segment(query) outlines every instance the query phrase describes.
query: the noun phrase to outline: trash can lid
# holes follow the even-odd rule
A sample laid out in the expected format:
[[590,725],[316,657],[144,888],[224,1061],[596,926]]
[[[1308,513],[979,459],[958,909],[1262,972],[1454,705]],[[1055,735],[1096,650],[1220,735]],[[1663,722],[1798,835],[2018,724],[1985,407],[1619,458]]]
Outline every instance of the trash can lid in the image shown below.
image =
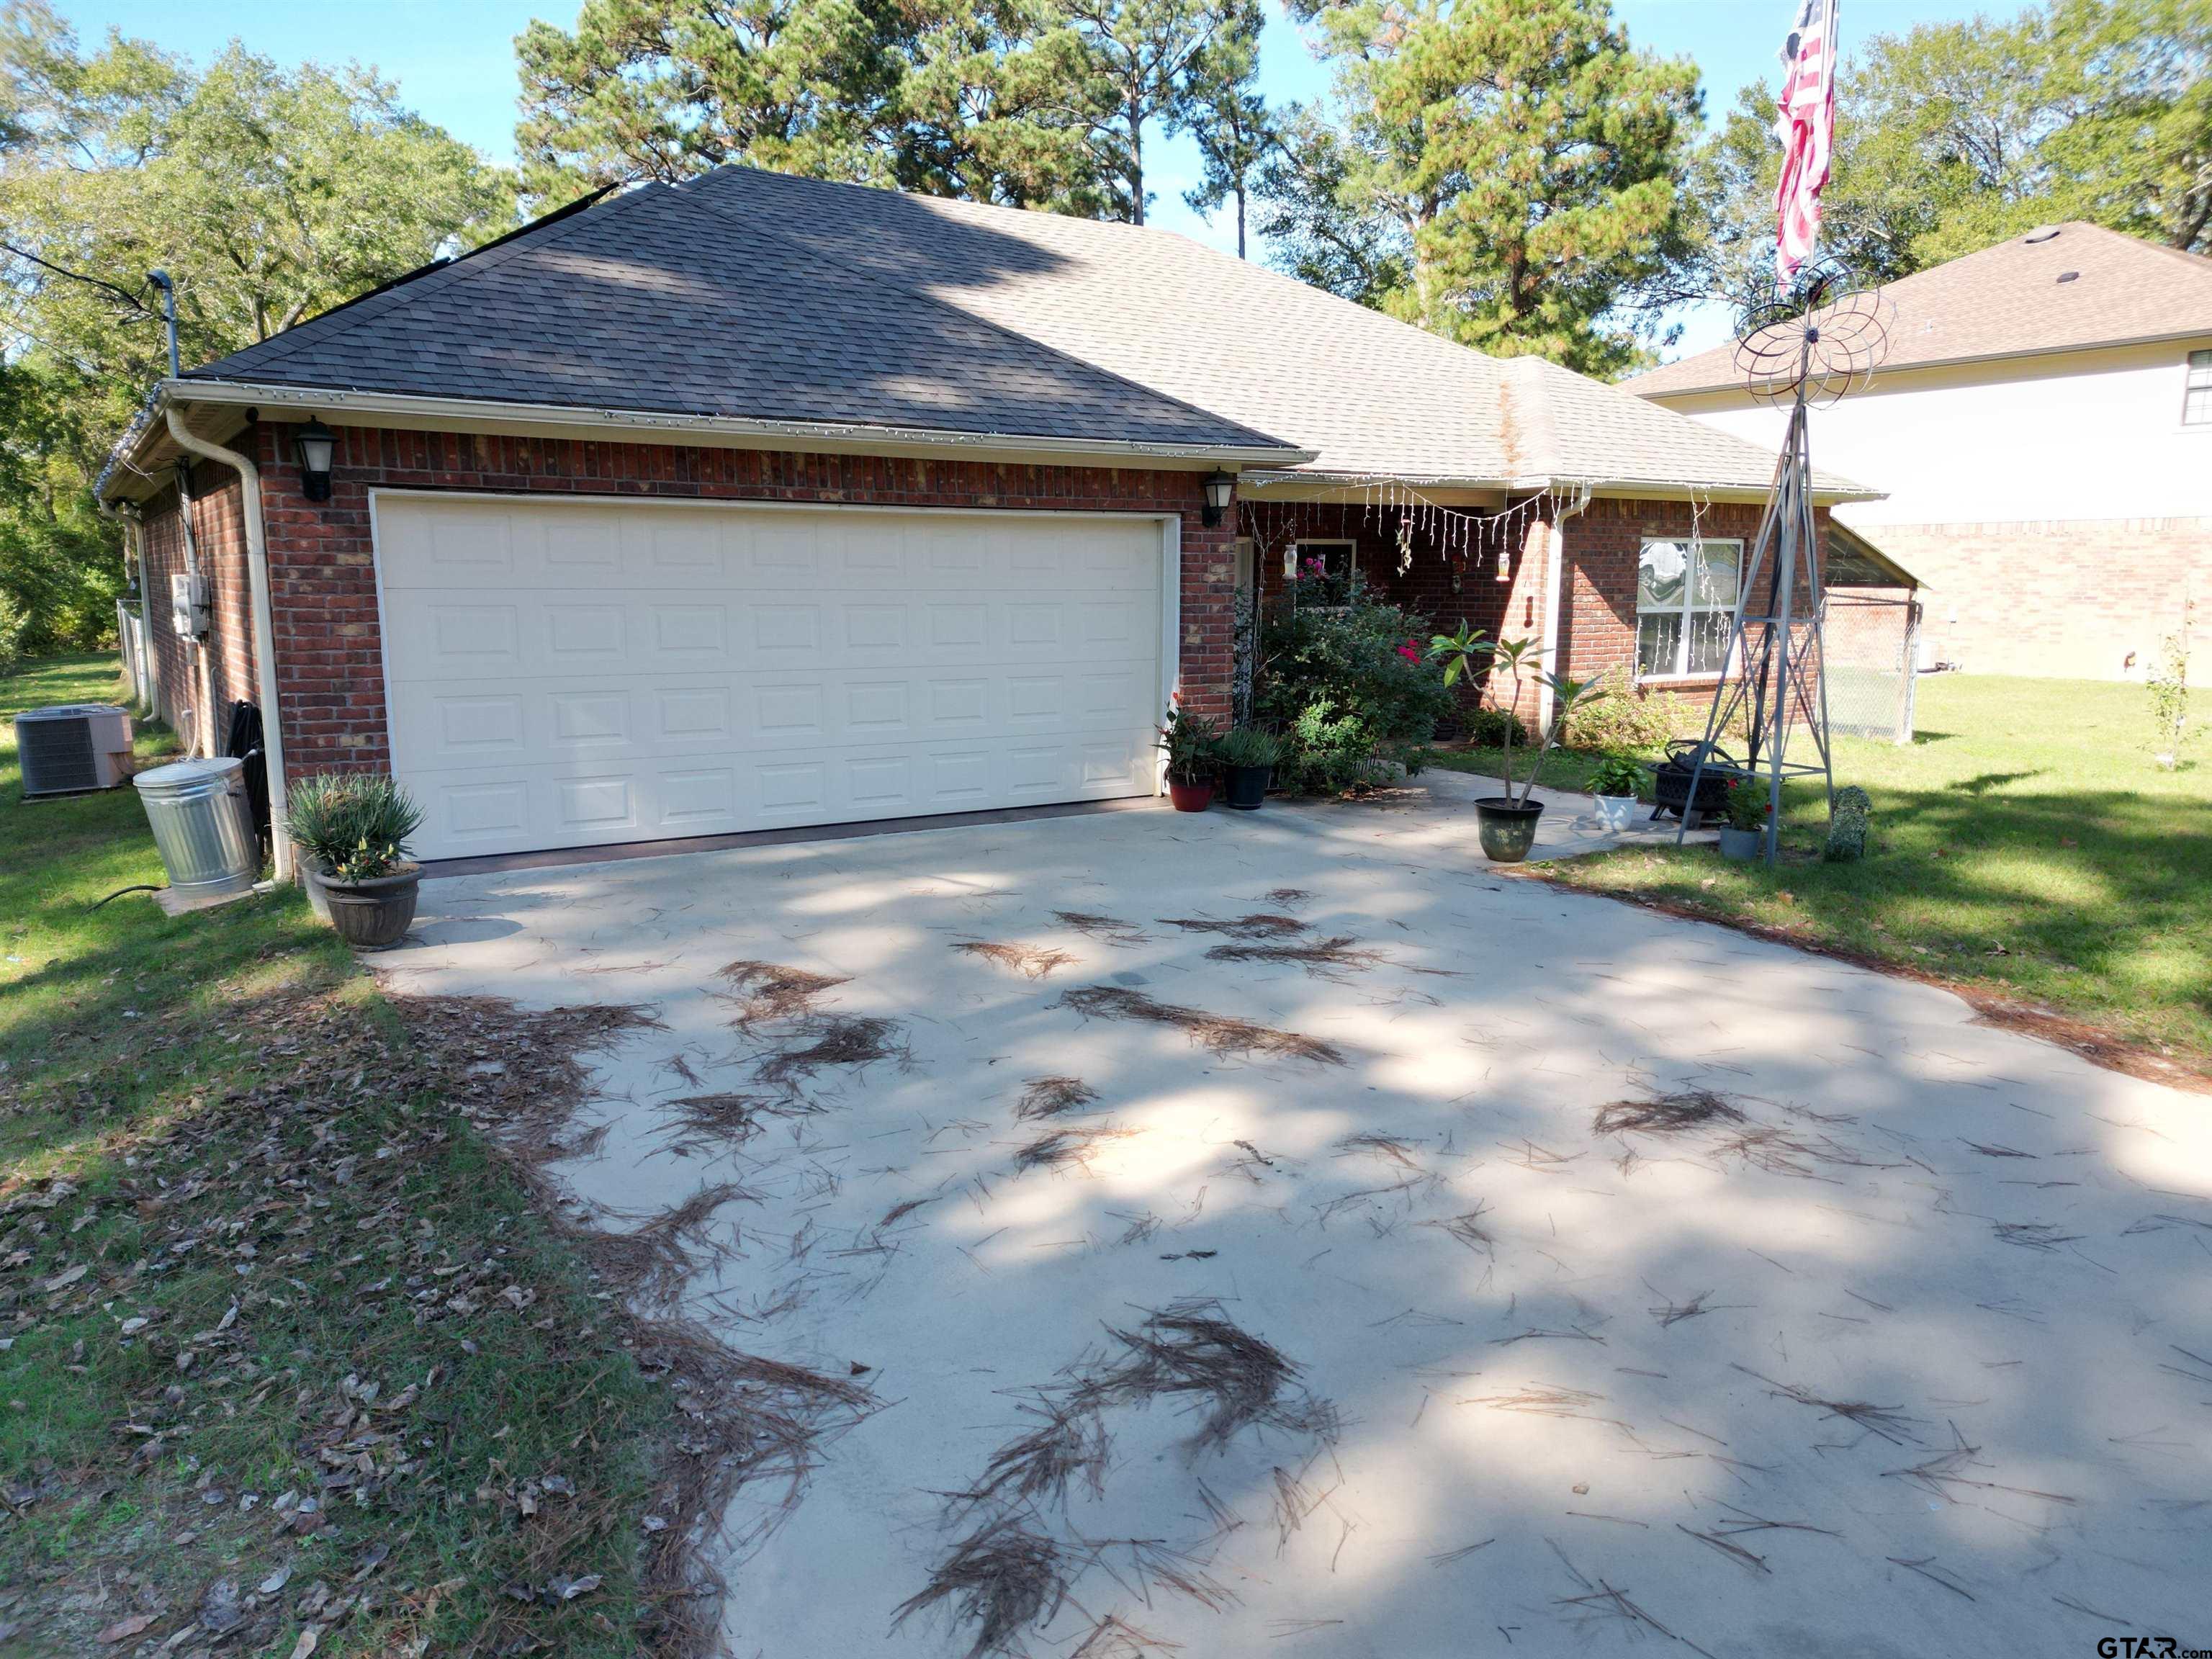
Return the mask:
[[184,790],[194,785],[222,781],[242,775],[243,761],[238,757],[191,758],[168,763],[136,774],[133,785],[142,792],[161,793]]

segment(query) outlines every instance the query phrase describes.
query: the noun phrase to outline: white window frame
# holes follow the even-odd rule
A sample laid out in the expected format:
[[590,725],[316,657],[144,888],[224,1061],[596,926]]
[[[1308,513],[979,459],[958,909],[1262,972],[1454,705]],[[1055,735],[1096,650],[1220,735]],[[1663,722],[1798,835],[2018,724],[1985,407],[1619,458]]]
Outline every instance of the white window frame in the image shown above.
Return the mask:
[[[1730,547],[1735,550],[1738,596],[1741,592],[1744,543],[1741,538],[1653,535],[1641,538],[1635,571],[1638,592],[1633,652],[1637,681],[1646,684],[1708,680],[1717,677],[1723,669],[1691,670],[1687,665],[1692,634],[1691,618],[1700,614],[1734,615],[1735,599],[1722,605],[1698,605],[1692,603],[1695,587],[1692,579],[1695,559],[1705,548]],[[1693,562],[1692,568],[1684,570],[1682,599],[1678,606],[1647,611],[1641,599],[1643,556],[1654,544],[1668,544],[1680,547]],[[1673,667],[1664,671],[1644,672],[1641,664],[1642,619],[1647,615],[1674,615],[1680,619]]]
[[2185,359],[2185,380],[2180,424],[2188,428],[2212,428],[2212,349],[2197,349],[2187,353]]

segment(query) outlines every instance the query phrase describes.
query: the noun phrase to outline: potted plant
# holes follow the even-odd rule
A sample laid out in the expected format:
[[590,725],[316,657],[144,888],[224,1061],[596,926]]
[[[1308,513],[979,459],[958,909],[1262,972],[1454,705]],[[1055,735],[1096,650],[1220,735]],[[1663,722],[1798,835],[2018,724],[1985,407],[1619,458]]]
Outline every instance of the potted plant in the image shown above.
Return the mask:
[[1765,792],[1754,777],[1743,777],[1731,782],[1724,799],[1724,823],[1719,832],[1719,848],[1723,857],[1738,860],[1749,860],[1761,856],[1768,818],[1768,805]]
[[1195,812],[1206,811],[1211,803],[1221,742],[1218,728],[1212,720],[1171,708],[1159,732],[1158,744],[1166,757],[1165,773],[1170,795],[1176,811]]
[[1462,623],[1456,634],[1434,635],[1430,654],[1444,662],[1446,684],[1454,684],[1478,656],[1490,660],[1493,678],[1501,668],[1509,678],[1510,695],[1503,700],[1505,708],[1517,708],[1523,684],[1530,681],[1552,691],[1552,708],[1525,780],[1516,779],[1513,745],[1516,721],[1504,727],[1503,760],[1505,789],[1501,796],[1480,798],[1475,802],[1479,836],[1485,854],[1497,863],[1524,860],[1533,845],[1544,804],[1529,799],[1545,757],[1557,744],[1570,716],[1609,695],[1598,680],[1581,681],[1541,670],[1542,648],[1532,639],[1492,641]]
[[1638,801],[1644,775],[1643,765],[1627,756],[1615,754],[1605,757],[1594,769],[1590,780],[1595,815],[1601,827],[1611,833],[1628,830]]
[[386,949],[398,942],[415,917],[421,868],[407,859],[408,840],[419,826],[422,814],[409,795],[388,775],[333,774],[301,779],[289,790],[284,830],[299,851],[311,902],[349,943],[362,949]]
[[1224,805],[1239,810],[1255,810],[1262,805],[1274,765],[1280,759],[1285,745],[1278,735],[1249,726],[1233,728],[1220,740],[1219,755],[1226,787]]

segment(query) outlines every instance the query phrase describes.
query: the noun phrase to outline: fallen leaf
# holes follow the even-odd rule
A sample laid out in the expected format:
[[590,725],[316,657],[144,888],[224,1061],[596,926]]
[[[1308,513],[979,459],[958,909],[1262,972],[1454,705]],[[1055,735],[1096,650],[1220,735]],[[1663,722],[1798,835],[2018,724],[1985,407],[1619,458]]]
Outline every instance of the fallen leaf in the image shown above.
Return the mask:
[[289,1656],[289,1659],[307,1659],[316,1651],[319,1643],[320,1631],[319,1626],[310,1626],[301,1631]]
[[602,1583],[602,1575],[591,1574],[573,1579],[563,1577],[556,1577],[548,1582],[548,1589],[561,1601],[567,1601],[597,1590]]
[[130,1616],[112,1624],[99,1632],[96,1639],[105,1644],[111,1644],[128,1639],[143,1632],[155,1622],[155,1614],[142,1613]]

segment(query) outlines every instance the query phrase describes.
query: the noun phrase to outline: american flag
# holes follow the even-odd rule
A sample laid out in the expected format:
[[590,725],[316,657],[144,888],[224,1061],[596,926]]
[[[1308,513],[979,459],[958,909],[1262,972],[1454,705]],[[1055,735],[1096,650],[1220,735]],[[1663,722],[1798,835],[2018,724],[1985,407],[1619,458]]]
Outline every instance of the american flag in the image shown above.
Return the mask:
[[1784,150],[1776,202],[1778,224],[1777,270],[1777,291],[1786,293],[1791,276],[1812,256],[1821,219],[1820,193],[1829,178],[1834,122],[1837,0],[1799,0],[1794,21],[1780,53],[1785,72],[1774,130]]

